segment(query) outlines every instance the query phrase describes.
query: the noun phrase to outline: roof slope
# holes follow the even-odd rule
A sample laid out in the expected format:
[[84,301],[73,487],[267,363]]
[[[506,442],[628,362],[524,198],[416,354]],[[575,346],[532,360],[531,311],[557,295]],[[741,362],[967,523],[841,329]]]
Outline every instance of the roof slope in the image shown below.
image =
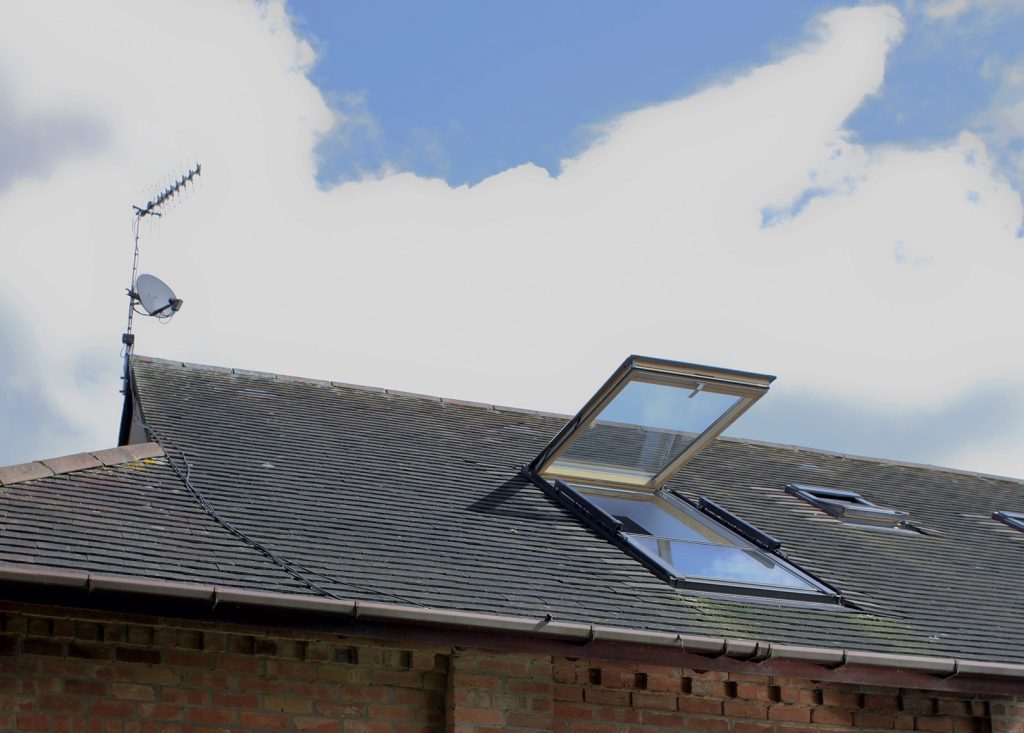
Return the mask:
[[243,588],[254,585],[286,592],[300,588],[300,584],[260,554],[241,543],[215,522],[185,489],[158,447],[152,451],[115,449],[72,456],[0,470],[0,558],[5,562],[176,581],[202,581]]
[[[518,469],[544,447],[566,418],[308,380],[134,358],[134,377],[141,412],[172,458],[187,457],[193,484],[230,523],[304,570],[327,591],[346,598],[535,617],[549,613],[557,620],[895,653],[950,656],[989,661],[1018,661],[1024,654],[1024,585],[1021,581],[1024,535],[988,518],[993,510],[1024,511],[1024,485],[1015,481],[727,439],[716,440],[668,485],[691,497],[706,495],[783,541],[783,550],[798,564],[841,589],[862,611],[676,592],[519,477]],[[160,461],[130,481],[162,517],[160,540],[199,551],[209,563],[174,576],[264,590],[311,593],[242,543],[203,524],[203,512]],[[783,491],[791,481],[851,489],[884,506],[907,510],[928,536],[886,534],[845,526]],[[86,554],[70,560],[62,536],[32,554],[36,563],[97,570]],[[98,484],[78,487],[87,503],[106,490]],[[262,571],[241,571],[243,556]],[[49,488],[45,478],[23,486]],[[19,562],[1,545],[0,557]],[[140,569],[151,577],[166,570]]]

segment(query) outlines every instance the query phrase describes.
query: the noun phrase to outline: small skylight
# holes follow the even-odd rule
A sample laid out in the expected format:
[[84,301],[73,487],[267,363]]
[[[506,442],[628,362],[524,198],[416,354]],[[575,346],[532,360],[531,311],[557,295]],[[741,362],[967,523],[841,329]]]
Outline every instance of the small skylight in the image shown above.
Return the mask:
[[766,392],[775,377],[631,355],[531,464],[530,468],[541,476],[628,489],[658,489]]
[[1009,526],[1019,530],[1024,531],[1024,513],[1001,511],[995,511],[992,516],[996,520],[1000,521]]
[[786,487],[787,492],[800,498],[845,523],[858,526],[887,529],[905,529],[916,531],[909,523],[909,513],[879,506],[865,499],[853,491],[798,484],[791,484]]

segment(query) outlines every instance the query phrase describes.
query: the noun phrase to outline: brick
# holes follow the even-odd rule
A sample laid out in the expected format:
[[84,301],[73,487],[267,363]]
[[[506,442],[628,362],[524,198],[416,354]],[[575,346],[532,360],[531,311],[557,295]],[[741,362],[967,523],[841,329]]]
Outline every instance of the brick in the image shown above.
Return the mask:
[[42,714],[19,714],[17,717],[17,729],[21,731],[49,731],[50,727],[49,716]]
[[136,625],[131,625],[126,628],[126,641],[130,644],[141,646],[148,646],[153,644],[154,630],[148,626]]
[[45,639],[24,639],[22,642],[22,653],[32,655],[55,656],[61,657],[65,655],[64,644],[62,642]]
[[289,725],[290,716],[286,714],[274,712],[270,713],[264,712],[254,712],[246,711],[239,713],[239,722],[246,727],[258,727],[274,729],[286,729]]
[[747,700],[767,702],[777,699],[767,684],[737,683],[735,691],[736,697]]
[[627,690],[615,689],[609,689],[601,687],[588,687],[583,689],[583,699],[588,703],[599,705],[606,705],[629,706],[631,702],[631,692]]
[[119,699],[142,701],[155,701],[156,697],[154,688],[148,685],[132,684],[116,682],[111,684],[110,689],[110,693],[112,697]]
[[552,711],[555,719],[590,720],[593,718],[593,711],[591,706],[573,703],[559,702],[554,703]]
[[769,720],[782,722],[805,723],[809,723],[811,719],[811,709],[807,708],[779,704],[768,707],[768,716]]
[[210,693],[204,690],[163,687],[160,691],[160,699],[165,702],[177,704],[198,705],[205,704]]
[[219,707],[224,707],[250,709],[255,709],[259,707],[259,699],[254,695],[250,694],[226,692],[217,691],[212,693],[212,705]]
[[101,696],[105,694],[107,686],[104,682],[85,680],[70,679],[64,681],[63,686],[66,693],[75,695],[92,696]]
[[936,701],[936,712],[941,715],[962,716],[966,716],[971,714],[971,701],[957,698],[940,697]]
[[728,717],[734,717],[756,719],[766,719],[768,706],[763,703],[751,701],[735,700],[725,700],[723,704],[723,714]]
[[814,708],[812,711],[812,722],[819,724],[828,725],[848,726],[852,725],[852,713],[849,711],[830,708]]
[[687,715],[685,719],[685,726],[684,730],[696,732],[701,731],[713,732],[728,731],[730,727],[730,722],[727,718],[692,715]]
[[266,711],[293,713],[308,713],[312,712],[312,701],[293,697],[271,696],[266,696],[263,701],[263,706]]
[[129,702],[105,699],[91,701],[88,706],[88,711],[90,715],[98,716],[117,717],[127,717],[135,714],[135,705]]
[[236,712],[232,710],[228,710],[209,707],[203,707],[199,708],[189,708],[187,714],[188,721],[195,723],[220,725],[234,723],[236,719]]
[[682,696],[678,701],[679,709],[685,712],[714,715],[721,715],[723,710],[723,701],[715,699],[686,696]]
[[[483,675],[465,674],[457,673],[457,686],[472,689],[481,689],[491,691],[496,691],[500,689],[502,685],[502,680],[498,677]],[[377,676],[375,676],[375,682],[377,682]]]
[[632,705],[637,708],[652,708],[662,710],[678,710],[678,701],[676,695],[662,693],[632,692]]
[[878,712],[896,712],[900,710],[899,698],[895,695],[877,694],[865,694],[863,701],[863,709]]
[[350,702],[381,702],[387,699],[388,695],[388,690],[382,687],[354,686],[344,686],[340,688],[340,697],[343,701]]
[[829,707],[843,708],[853,710],[861,708],[861,695],[856,692],[834,689],[822,689],[822,704]]
[[453,715],[458,724],[468,724],[501,726],[504,722],[504,711],[479,708],[463,708],[455,711]]
[[953,719],[948,717],[919,717],[915,720],[917,729],[921,731],[930,731],[934,733],[952,733],[953,729]]
[[899,697],[900,709],[905,712],[913,713],[919,715],[930,715],[935,713],[935,699],[930,697],[925,697],[918,695],[906,694]]
[[129,663],[136,663],[156,665],[160,663],[161,655],[159,651],[151,649],[140,649],[128,647],[116,647],[114,656],[117,661]]
[[771,733],[775,727],[770,723],[764,722],[736,721],[733,726],[732,733]]
[[310,733],[340,733],[342,724],[338,721],[333,721],[318,717],[299,716],[292,719],[292,724],[296,731],[304,731]]
[[143,718],[147,719],[170,720],[181,720],[184,714],[185,708],[179,705],[175,705],[164,703],[144,703],[140,705],[140,713]]
[[679,712],[648,710],[640,711],[640,720],[645,725],[680,728],[684,725],[685,715]]
[[779,686],[779,700],[784,703],[807,705],[815,705],[820,704],[820,699],[821,695],[820,691],[803,687]]
[[893,713],[879,713],[873,712],[862,711],[853,713],[853,719],[855,727],[862,728],[893,729],[895,723],[895,719]]
[[391,725],[386,723],[369,722],[357,720],[345,720],[343,723],[343,733],[391,733]]

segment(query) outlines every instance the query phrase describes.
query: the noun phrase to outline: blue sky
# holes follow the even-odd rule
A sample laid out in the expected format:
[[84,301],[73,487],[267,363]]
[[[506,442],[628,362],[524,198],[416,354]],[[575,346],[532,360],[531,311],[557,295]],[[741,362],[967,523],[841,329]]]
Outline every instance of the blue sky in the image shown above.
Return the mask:
[[[596,1],[584,4],[567,2],[364,2],[326,3],[313,0],[292,0],[288,6],[300,33],[312,42],[319,57],[310,77],[337,107],[368,123],[329,137],[320,145],[319,181],[325,185],[375,172],[385,166],[443,178],[453,184],[473,183],[510,167],[530,161],[557,174],[560,159],[577,154],[592,138],[594,126],[629,110],[676,98],[773,59],[804,38],[808,25],[820,12],[843,4],[821,0],[792,0],[780,3],[739,0],[717,3]],[[927,3],[903,4],[907,33],[888,58],[885,87],[856,110],[846,125],[855,141],[925,145],[953,137],[963,129],[985,129],[982,117],[1000,89],[999,67],[1017,61],[1024,50],[1024,16],[1007,4],[981,2],[948,19],[930,17]]]
[[129,15],[118,0],[43,0],[11,5],[0,29],[0,338],[0,465],[109,446],[117,436],[125,285],[131,262],[131,209],[200,160],[201,181],[162,217],[142,228],[141,271],[163,278],[186,304],[169,325],[136,320],[137,352],[177,360],[299,375],[563,413],[576,411],[626,355],[634,353],[779,375],[769,394],[734,426],[738,436],[1024,477],[1024,347],[1014,338],[1024,306],[1024,7],[1019,0],[907,0],[884,6],[805,1],[420,3],[259,0],[141,5]]

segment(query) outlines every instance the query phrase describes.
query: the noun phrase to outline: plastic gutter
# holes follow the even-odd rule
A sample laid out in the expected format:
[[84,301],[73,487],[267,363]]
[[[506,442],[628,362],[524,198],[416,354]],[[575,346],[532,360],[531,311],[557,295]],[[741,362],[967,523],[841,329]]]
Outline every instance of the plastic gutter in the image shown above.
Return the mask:
[[36,590],[76,591],[85,595],[111,593],[193,603],[212,611],[222,606],[326,615],[340,621],[364,620],[437,629],[456,629],[525,635],[534,639],[574,643],[583,647],[598,641],[655,651],[659,649],[710,658],[724,657],[755,665],[777,661],[799,663],[830,670],[849,667],[919,673],[943,679],[974,677],[1018,683],[1024,682],[1024,664],[1018,664],[770,643],[751,640],[661,632],[555,620],[550,617],[532,618],[352,600],[338,600],[315,596],[237,589],[212,585],[166,581],[129,576],[116,576],[28,565],[0,567],[0,584],[28,586]]

